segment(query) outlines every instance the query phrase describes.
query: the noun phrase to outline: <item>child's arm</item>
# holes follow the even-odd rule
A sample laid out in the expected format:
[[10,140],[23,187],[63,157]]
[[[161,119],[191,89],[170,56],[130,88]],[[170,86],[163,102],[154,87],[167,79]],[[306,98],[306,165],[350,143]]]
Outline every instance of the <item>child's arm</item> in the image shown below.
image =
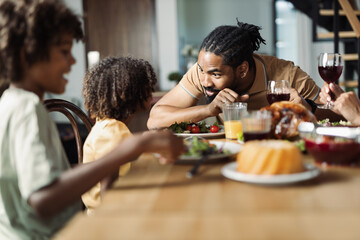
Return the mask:
[[77,201],[81,196],[85,192],[102,179],[115,173],[118,169],[120,165],[136,159],[142,152],[160,152],[167,160],[167,162],[173,162],[184,150],[182,139],[178,138],[168,131],[152,132],[144,134],[137,134],[126,139],[121,143],[112,151],[97,161],[88,164],[80,165],[65,172],[55,181],[51,184],[31,194],[28,200],[29,205],[33,207],[36,212],[43,218],[50,217]]
[[113,182],[117,180],[119,176],[119,171],[118,169],[115,173],[102,179],[100,186],[100,194],[102,198],[103,196],[107,190],[108,189],[110,188],[113,183]]

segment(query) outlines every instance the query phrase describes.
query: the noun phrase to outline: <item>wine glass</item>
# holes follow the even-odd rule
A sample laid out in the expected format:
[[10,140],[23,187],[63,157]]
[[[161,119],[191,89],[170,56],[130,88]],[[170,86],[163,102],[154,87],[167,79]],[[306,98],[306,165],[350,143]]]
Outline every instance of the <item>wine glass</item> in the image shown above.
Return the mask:
[[[342,55],[338,53],[321,53],[319,57],[318,64],[318,70],[320,75],[323,80],[329,84],[331,83],[335,83],[337,81],[341,74],[343,69],[343,62]],[[323,106],[321,106],[321,108],[328,109],[332,109],[334,105],[330,102],[332,101],[327,101],[327,103]],[[335,100],[335,95],[330,91],[329,93],[332,100]]]
[[275,102],[282,101],[289,101],[290,99],[290,85],[288,80],[269,80],[267,86],[267,99],[270,105]]

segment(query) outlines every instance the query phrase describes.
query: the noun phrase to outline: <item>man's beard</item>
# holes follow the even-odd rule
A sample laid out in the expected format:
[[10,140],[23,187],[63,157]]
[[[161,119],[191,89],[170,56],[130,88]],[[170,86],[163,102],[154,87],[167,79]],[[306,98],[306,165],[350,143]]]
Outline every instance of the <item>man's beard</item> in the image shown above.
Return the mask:
[[220,90],[208,87],[205,87],[203,86],[204,89],[208,91],[215,92],[215,94],[211,96],[208,96],[206,93],[205,91],[206,103],[208,104],[212,102],[220,91]]

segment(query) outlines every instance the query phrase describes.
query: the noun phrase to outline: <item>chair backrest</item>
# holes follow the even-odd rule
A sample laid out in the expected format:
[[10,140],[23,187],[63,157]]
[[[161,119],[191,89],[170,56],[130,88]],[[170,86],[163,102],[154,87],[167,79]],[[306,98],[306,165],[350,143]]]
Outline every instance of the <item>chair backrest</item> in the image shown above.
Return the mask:
[[84,124],[88,131],[89,133],[91,129],[93,125],[93,124],[90,119],[79,107],[72,103],[68,101],[60,99],[48,99],[44,101],[44,105],[45,105],[49,112],[60,112],[66,116],[69,120],[71,124],[75,137],[77,148],[78,158],[78,162],[80,165],[83,161],[83,144],[82,139],[80,134],[78,122],[76,120],[75,116],[77,116]]

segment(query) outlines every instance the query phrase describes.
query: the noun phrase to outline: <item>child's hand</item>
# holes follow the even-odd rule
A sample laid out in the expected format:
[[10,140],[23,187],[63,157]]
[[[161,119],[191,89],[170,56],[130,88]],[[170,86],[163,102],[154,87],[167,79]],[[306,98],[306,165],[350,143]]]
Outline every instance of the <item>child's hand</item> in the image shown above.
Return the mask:
[[155,152],[160,154],[159,161],[161,164],[172,163],[178,158],[178,156],[185,152],[185,147],[183,141],[183,139],[176,136],[169,130],[164,130],[160,131],[153,131],[145,132],[143,136],[147,139],[145,143],[146,152]]

